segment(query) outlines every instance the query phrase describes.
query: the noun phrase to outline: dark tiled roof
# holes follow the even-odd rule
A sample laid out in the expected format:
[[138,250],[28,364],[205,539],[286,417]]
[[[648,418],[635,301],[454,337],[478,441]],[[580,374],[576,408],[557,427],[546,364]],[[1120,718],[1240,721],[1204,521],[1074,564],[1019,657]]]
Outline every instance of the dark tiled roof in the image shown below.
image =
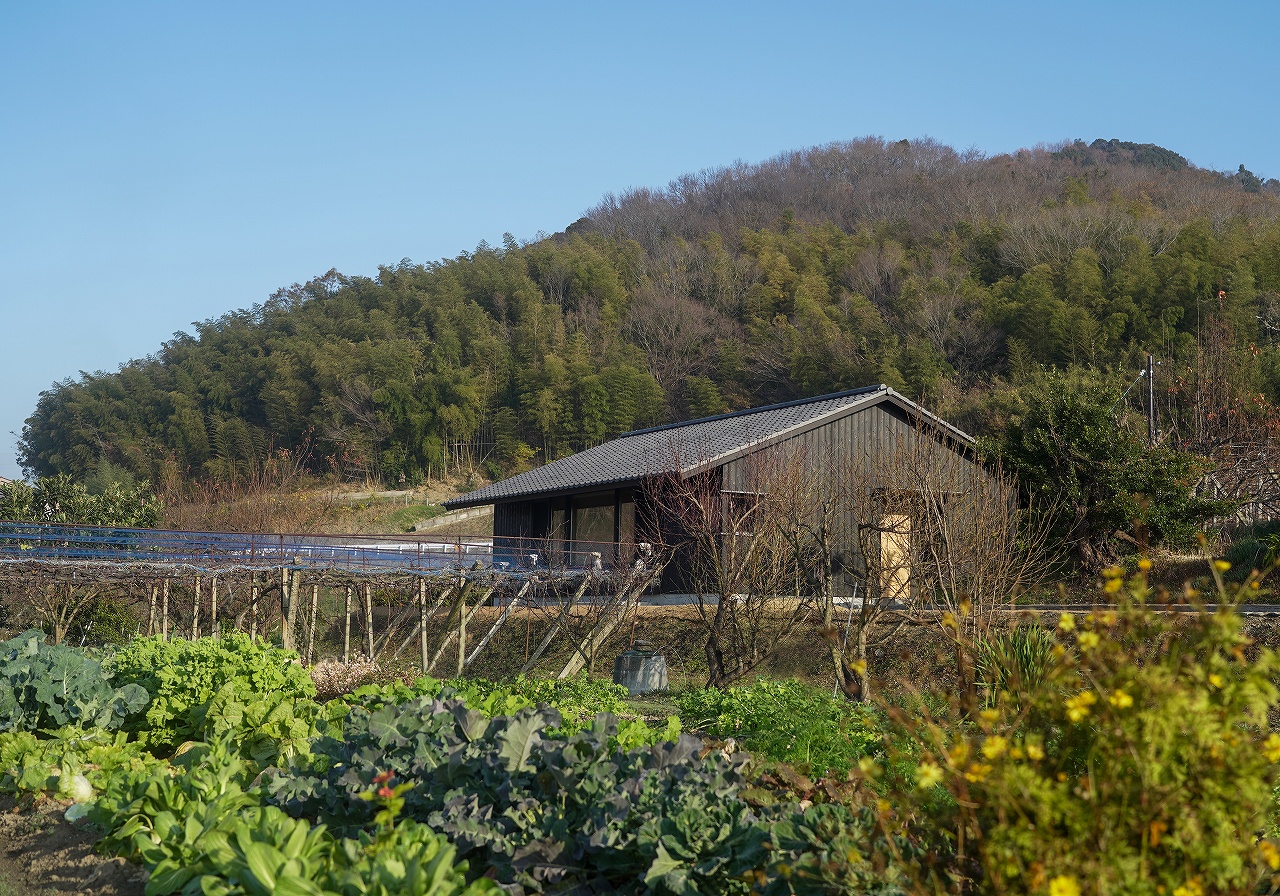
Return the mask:
[[642,480],[647,476],[676,471],[684,472],[719,461],[787,431],[839,413],[877,397],[895,393],[884,386],[874,386],[627,433],[605,443],[444,502],[450,510],[539,494],[561,492]]

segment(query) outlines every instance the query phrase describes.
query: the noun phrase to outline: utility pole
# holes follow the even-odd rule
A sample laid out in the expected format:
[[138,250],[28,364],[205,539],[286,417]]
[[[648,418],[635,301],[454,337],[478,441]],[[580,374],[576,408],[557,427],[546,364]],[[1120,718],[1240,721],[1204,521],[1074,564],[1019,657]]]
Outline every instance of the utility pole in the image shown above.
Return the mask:
[[1155,447],[1157,440],[1156,415],[1154,381],[1154,366],[1152,353],[1148,352],[1147,357],[1147,364],[1146,371],[1148,398],[1147,405],[1148,429],[1148,439],[1149,447]]

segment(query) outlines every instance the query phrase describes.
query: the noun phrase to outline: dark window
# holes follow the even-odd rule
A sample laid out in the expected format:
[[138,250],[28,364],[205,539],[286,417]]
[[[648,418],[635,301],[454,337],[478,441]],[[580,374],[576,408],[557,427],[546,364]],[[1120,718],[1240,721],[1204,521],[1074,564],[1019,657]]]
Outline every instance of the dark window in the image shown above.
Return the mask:
[[603,555],[612,553],[611,547],[615,537],[615,497],[613,491],[576,496],[573,500],[573,511],[572,534],[575,552],[579,555],[576,561],[578,565],[590,566],[592,561],[591,552],[601,552],[603,561],[613,559]]

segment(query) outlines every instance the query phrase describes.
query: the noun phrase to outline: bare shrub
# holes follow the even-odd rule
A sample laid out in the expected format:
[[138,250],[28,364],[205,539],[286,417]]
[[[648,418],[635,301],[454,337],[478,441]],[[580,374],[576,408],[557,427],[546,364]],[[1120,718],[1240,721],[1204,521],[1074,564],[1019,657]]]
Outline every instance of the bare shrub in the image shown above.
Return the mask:
[[164,509],[162,524],[167,528],[190,531],[248,532],[313,532],[330,512],[330,500],[313,488],[319,483],[306,470],[310,452],[304,447],[299,449],[278,449],[270,453],[264,462],[232,477],[187,480],[171,461],[165,466],[161,486]]
[[317,691],[316,699],[323,702],[351,692],[362,686],[377,681],[381,673],[381,668],[377,661],[361,655],[355,655],[349,663],[333,660],[325,660],[318,663],[309,670],[313,682]]

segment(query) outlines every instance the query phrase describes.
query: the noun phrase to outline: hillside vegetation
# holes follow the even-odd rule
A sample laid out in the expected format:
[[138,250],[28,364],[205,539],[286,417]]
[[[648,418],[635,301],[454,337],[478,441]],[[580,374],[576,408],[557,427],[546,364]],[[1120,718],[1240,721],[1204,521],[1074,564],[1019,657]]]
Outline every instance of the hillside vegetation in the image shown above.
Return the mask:
[[1150,350],[1161,360],[1159,407],[1167,444],[1208,455],[1215,425],[1242,416],[1266,420],[1280,390],[1280,186],[1241,169],[1232,175],[1197,169],[1171,150],[1104,140],[990,157],[925,142],[862,139],[683,177],[661,190],[638,189],[607,198],[564,232],[522,245],[511,237],[436,263],[387,265],[373,279],[330,272],[176,336],[150,357],[51,386],[24,427],[20,458],[29,474],[91,476],[106,466],[152,481],[250,476],[277,450],[303,450],[313,469],[410,485],[462,469],[504,474],[565,455],[635,427],[881,382],[923,401],[978,434],[996,434],[1022,411],[1023,391],[1056,369],[1117,399]]

